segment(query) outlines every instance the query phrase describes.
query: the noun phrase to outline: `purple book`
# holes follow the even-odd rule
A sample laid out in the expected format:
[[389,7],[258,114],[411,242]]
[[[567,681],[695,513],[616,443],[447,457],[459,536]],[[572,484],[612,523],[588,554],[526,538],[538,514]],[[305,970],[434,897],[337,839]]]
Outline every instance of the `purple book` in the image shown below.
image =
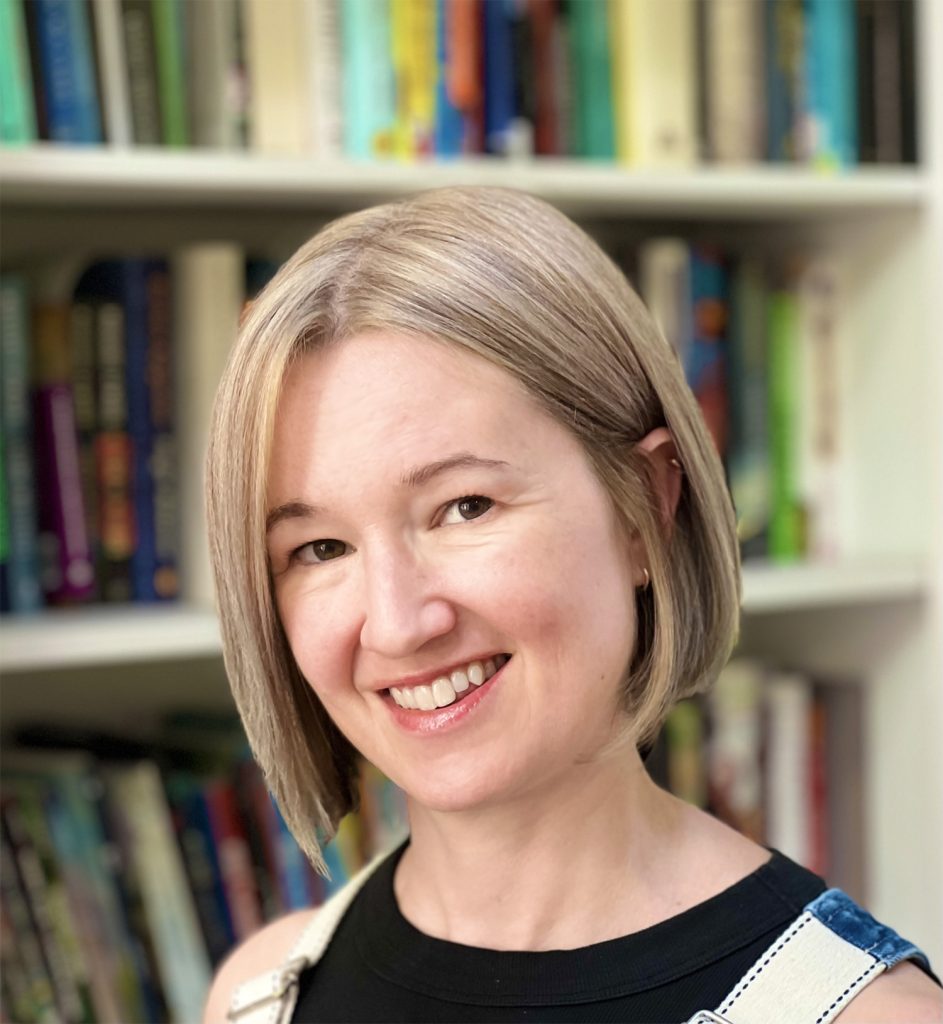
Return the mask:
[[68,307],[45,307],[37,311],[34,334],[36,378],[34,401],[34,424],[36,450],[42,588],[51,603],[69,603],[87,601],[94,595],[94,573],[90,550],[83,497],[74,404],[69,369]]

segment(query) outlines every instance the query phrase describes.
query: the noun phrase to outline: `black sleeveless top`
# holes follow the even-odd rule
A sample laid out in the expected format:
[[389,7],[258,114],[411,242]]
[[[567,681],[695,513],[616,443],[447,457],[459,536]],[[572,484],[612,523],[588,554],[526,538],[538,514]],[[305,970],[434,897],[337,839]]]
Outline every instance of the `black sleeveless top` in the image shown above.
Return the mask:
[[393,876],[406,844],[402,845],[376,870],[352,903],[320,963],[302,973],[293,1022],[438,1022],[687,1021],[697,1010],[715,1008],[771,943],[827,887],[822,879],[773,849],[771,859],[744,879],[714,897],[663,922],[630,935],[574,950],[537,952],[490,951],[427,937],[401,915],[393,894]]

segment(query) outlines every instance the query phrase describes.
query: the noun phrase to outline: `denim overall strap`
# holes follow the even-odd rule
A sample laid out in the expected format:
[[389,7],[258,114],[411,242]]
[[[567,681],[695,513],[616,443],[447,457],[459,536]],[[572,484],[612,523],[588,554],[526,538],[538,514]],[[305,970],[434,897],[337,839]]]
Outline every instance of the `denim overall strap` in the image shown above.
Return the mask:
[[919,959],[929,967],[927,959],[919,949],[876,920],[839,889],[830,889],[806,906],[803,912],[752,966],[715,1011],[702,1011],[690,1019],[689,1024],[757,1024],[774,1020],[786,1020],[800,1024],[828,1024],[866,986],[884,971],[906,959]]
[[306,968],[315,964],[320,960],[344,914],[363,885],[376,869],[389,855],[389,851],[385,851],[376,857],[315,911],[310,922],[301,933],[285,962],[278,967],[246,981],[234,990],[226,1019],[235,1024],[289,1024],[297,1002],[300,974]]

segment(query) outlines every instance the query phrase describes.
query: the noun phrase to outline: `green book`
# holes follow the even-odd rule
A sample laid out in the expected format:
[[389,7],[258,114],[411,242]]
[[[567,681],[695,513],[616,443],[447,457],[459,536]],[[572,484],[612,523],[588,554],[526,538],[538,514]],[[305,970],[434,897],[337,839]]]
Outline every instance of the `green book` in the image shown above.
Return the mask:
[[188,144],[186,94],[184,76],[185,31],[184,14],[181,0],[152,0],[152,8],[159,101],[164,145],[184,148]]
[[569,5],[571,72],[571,131],[573,155],[598,159],[613,159],[615,155],[615,138],[613,118],[611,60],[608,39],[608,4],[578,0]]
[[0,143],[7,144],[29,143],[36,140],[37,134],[32,83],[28,47],[22,6],[19,0],[0,0]]
[[777,562],[793,562],[803,554],[801,510],[798,498],[798,467],[797,448],[799,439],[798,424],[798,298],[792,291],[776,290],[771,294],[769,304],[769,348],[768,357],[770,474],[771,502],[768,547],[769,558]]

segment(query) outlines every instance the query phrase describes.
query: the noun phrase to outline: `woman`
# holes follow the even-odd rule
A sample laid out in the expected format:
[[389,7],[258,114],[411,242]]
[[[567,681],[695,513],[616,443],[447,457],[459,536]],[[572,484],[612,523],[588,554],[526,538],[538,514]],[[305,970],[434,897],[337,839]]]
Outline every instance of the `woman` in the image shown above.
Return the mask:
[[[685,1020],[706,1009],[732,1021],[770,1019],[770,1004],[821,1020],[942,1020],[938,987],[922,954],[805,871],[655,787],[638,757],[675,703],[707,687],[728,658],[738,630],[739,572],[735,525],[721,467],[676,361],[618,268],[575,225],[541,201],[502,189],[440,190],[349,216],[329,225],[289,261],[251,309],[220,389],[208,465],[208,509],[227,665],[248,737],[292,831],[315,864],[322,864],[318,842],[352,806],[355,752],[372,761],[408,794],[410,841],[364,874],[324,912],[302,911],[271,924],[240,947],[221,969],[208,1000],[207,1020],[334,1020]],[[835,933],[840,918],[882,945],[869,954]],[[814,998],[796,978],[826,976],[832,978]],[[765,952],[778,969],[750,973]],[[763,993],[766,977],[791,995]]]

